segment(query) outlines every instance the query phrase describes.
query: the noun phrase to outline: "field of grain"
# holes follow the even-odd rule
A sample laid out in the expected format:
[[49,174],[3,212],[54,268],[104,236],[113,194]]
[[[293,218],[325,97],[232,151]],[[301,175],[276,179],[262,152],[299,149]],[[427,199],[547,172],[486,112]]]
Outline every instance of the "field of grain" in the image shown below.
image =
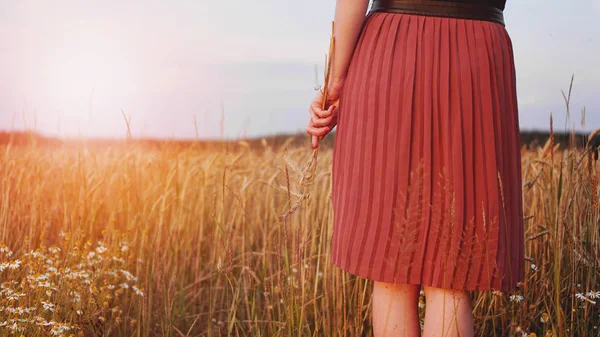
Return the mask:
[[[330,245],[332,231],[331,174],[332,147],[320,146],[315,165],[308,138],[305,145],[273,147],[265,141],[258,149],[240,141],[227,147],[202,148],[192,143],[185,146],[167,143],[149,149],[133,142],[99,148],[74,147],[8,146],[0,147],[0,335],[49,336],[370,336],[371,283],[332,267]],[[515,293],[472,292],[476,331],[478,336],[600,336],[600,220],[598,206],[598,165],[591,152],[567,147],[560,150],[549,142],[543,147],[522,152],[526,249],[526,279]],[[420,311],[422,319],[426,308],[421,298]]]

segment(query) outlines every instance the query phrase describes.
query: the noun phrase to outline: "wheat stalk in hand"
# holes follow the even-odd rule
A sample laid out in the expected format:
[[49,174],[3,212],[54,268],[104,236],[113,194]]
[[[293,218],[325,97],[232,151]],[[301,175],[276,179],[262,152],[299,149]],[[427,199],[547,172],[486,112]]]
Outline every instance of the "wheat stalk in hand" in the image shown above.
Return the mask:
[[[332,56],[334,51],[335,41],[334,27],[334,23],[332,20],[332,30],[330,40],[329,53],[325,57],[325,65],[324,86],[322,92],[322,104],[321,109],[325,110],[326,106],[328,92],[331,73],[332,63],[333,58]],[[312,167],[313,170],[316,169],[316,165],[318,156],[318,146],[313,151],[312,161],[308,164],[307,168]],[[311,135],[310,138],[311,144],[314,142],[318,142],[319,138],[315,135]]]

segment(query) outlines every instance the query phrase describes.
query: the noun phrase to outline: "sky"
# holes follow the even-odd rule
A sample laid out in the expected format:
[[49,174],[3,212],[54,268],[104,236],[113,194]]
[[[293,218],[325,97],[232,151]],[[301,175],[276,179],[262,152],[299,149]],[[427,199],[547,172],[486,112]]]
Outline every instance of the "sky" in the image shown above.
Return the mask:
[[[129,118],[133,137],[194,138],[197,132],[201,139],[256,137],[281,133],[304,132],[308,121],[308,106],[315,93],[316,76],[321,81],[336,1],[234,0],[223,1],[85,0],[0,0],[0,129],[34,129],[47,136],[121,138],[127,135],[123,114]],[[505,12],[506,27],[512,39],[515,54],[520,126],[522,130],[548,130],[551,112],[556,132],[571,128],[588,132],[600,127],[600,9],[600,0],[508,0]],[[568,122],[561,90],[568,91],[572,74],[574,78],[571,100],[571,118]],[[585,107],[585,126],[580,124]]]

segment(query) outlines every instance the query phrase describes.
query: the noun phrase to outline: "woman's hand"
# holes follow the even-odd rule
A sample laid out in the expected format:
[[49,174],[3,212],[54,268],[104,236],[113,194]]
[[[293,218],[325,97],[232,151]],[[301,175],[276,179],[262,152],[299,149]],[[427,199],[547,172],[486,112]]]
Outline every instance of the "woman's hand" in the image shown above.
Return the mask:
[[329,90],[327,100],[325,107],[328,110],[321,110],[322,96],[320,92],[310,106],[311,118],[306,132],[312,135],[312,147],[316,149],[318,146],[318,140],[322,139],[337,123],[337,109],[338,101],[341,90],[341,85],[346,77],[350,62],[362,28],[364,27],[369,0],[336,0],[334,35],[335,41],[332,57],[331,79],[333,84]]
[[326,110],[321,109],[323,101],[323,95],[321,91],[315,97],[309,107],[310,118],[308,126],[306,130],[308,134],[312,135],[312,148],[315,149],[318,147],[318,141],[323,139],[337,124],[339,101],[342,84],[334,84],[329,88],[325,106]]

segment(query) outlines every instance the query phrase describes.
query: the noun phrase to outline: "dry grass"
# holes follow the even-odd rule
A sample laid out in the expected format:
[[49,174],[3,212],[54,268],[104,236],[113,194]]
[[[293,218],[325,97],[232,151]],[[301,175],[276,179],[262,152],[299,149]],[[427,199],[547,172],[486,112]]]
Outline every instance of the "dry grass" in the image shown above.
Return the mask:
[[[0,146],[0,243],[0,335],[172,336],[368,336],[372,333],[370,324],[372,283],[342,271],[331,264],[332,205],[331,192],[332,148],[327,146],[309,153],[309,144],[294,147],[292,137],[276,151],[263,139],[262,149],[253,149],[242,140],[235,147],[169,143],[154,147],[144,147],[130,138],[130,119],[123,113],[129,134],[123,145],[104,147],[71,146],[40,148],[35,141],[28,146]],[[589,136],[587,149],[576,149],[573,133],[568,148],[562,151],[554,139],[551,116],[551,135],[545,145],[532,151],[522,150],[526,276],[518,290],[507,295],[500,292],[471,292],[477,336],[598,336],[600,332],[600,223],[598,180],[598,130]],[[427,307],[422,295],[418,304],[421,320]],[[565,98],[568,121],[571,87]]]
[[[69,300],[67,279],[56,276],[55,286],[61,290],[50,296],[63,316],[47,311],[44,319],[79,325],[88,336],[305,336],[370,335],[371,283],[332,267],[330,245],[332,217],[331,192],[331,148],[322,148],[314,174],[301,168],[313,159],[308,146],[272,152],[266,143],[262,152],[240,146],[236,151],[200,150],[194,146],[140,150],[134,142],[122,147],[91,151],[81,148],[49,151],[33,147],[0,147],[0,240],[14,252],[13,259],[39,247],[62,246],[61,255],[72,251],[81,252],[78,260],[59,259],[62,267],[75,267],[85,255],[97,248],[96,244],[83,247],[82,242],[102,240],[107,255],[122,258],[144,293],[141,297],[130,291],[118,300],[123,318],[86,309],[81,317]],[[598,165],[587,152],[575,149],[558,152],[552,144],[522,155],[526,228],[526,279],[516,294],[484,292],[472,294],[477,335],[502,337],[520,331],[545,336],[550,330],[561,336],[597,336],[599,332],[600,228],[597,185]],[[59,233],[67,233],[84,248],[74,251]],[[18,306],[22,303],[0,294],[1,306]],[[26,280],[26,271],[16,272],[10,280]],[[85,293],[99,300],[111,291]],[[43,331],[30,328],[26,336],[43,336]],[[35,296],[25,305],[43,308]],[[16,317],[2,311],[3,320]],[[97,288],[108,285],[98,277]],[[4,270],[1,281],[10,279]],[[102,271],[117,268],[107,264]],[[34,319],[36,314],[18,316]],[[121,249],[125,241],[128,254]]]

